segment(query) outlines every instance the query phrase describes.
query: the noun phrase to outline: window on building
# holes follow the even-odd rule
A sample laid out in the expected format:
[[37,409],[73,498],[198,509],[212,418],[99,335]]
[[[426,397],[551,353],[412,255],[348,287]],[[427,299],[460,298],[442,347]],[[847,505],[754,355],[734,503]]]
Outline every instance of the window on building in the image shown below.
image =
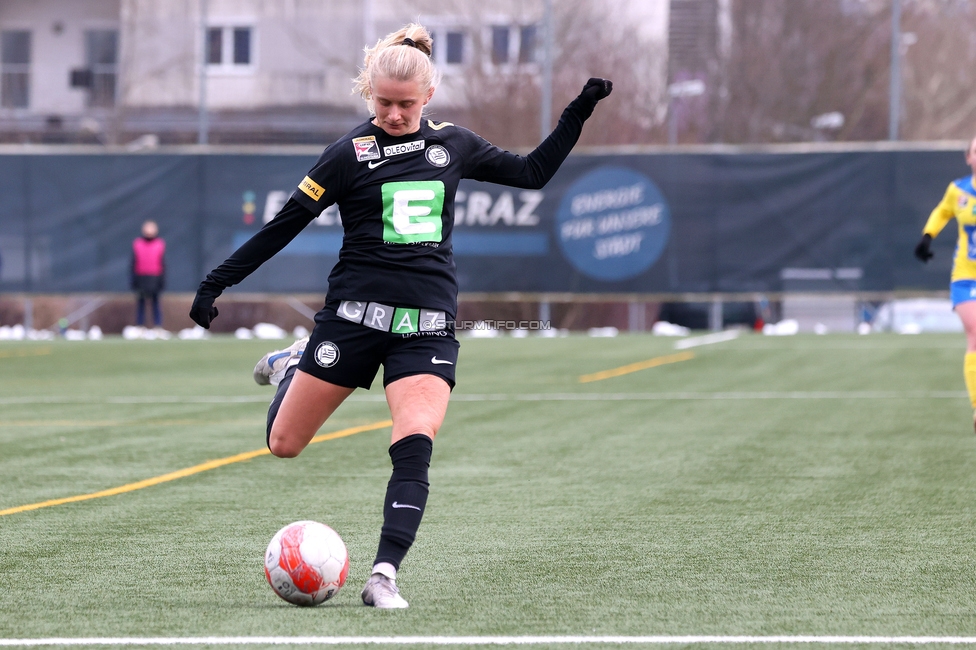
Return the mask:
[[506,25],[496,25],[491,27],[491,60],[493,64],[498,65],[505,64],[510,61],[510,54],[511,28]]
[[443,63],[452,64],[460,64],[464,63],[464,33],[459,31],[448,31],[446,34],[446,55]]
[[223,28],[208,28],[206,34],[207,34],[206,45],[206,61],[208,65],[221,65],[223,61],[222,51],[223,39]]
[[206,61],[209,66],[232,67],[239,67],[250,66],[253,61],[253,28],[246,26],[208,27],[205,52]]
[[491,41],[490,58],[491,63],[495,65],[517,64],[521,65],[537,63],[539,59],[540,39],[541,39],[540,28],[536,23],[526,25],[495,25],[491,27],[490,37]]
[[533,24],[521,26],[519,30],[519,52],[518,59],[520,64],[535,63],[538,61],[538,26]]
[[14,30],[0,32],[0,106],[7,108],[25,108],[29,106],[30,84],[31,37],[30,31]]
[[432,54],[432,59],[439,65],[459,66],[466,63],[468,42],[468,34],[463,28],[452,27],[437,27],[429,28],[434,42]]
[[251,62],[251,28],[233,28],[233,63],[236,65],[249,65]]
[[118,52],[118,30],[90,30],[85,32],[86,54],[86,60],[88,68],[91,72],[91,83],[88,96],[88,106],[93,107],[111,107],[115,105],[116,99]]

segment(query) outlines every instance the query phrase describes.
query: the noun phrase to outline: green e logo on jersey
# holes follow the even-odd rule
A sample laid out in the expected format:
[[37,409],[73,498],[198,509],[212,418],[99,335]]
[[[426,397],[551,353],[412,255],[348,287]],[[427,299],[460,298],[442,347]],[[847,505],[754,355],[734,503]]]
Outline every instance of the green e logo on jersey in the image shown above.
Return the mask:
[[442,242],[442,217],[445,189],[442,181],[409,181],[387,183],[382,186],[383,216],[383,240],[391,243]]

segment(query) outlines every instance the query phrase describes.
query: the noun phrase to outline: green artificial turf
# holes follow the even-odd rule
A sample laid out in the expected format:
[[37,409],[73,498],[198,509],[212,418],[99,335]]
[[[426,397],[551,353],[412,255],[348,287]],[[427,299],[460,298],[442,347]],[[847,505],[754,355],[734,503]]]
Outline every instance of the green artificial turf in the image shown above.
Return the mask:
[[[692,348],[693,358],[594,382],[580,383],[579,376],[675,353],[673,339],[651,336],[464,339],[452,405],[434,448],[427,514],[398,581],[410,609],[376,612],[358,599],[375,553],[389,468],[387,428],[314,444],[293,461],[263,456],[127,493],[0,516],[0,638],[264,636],[755,635],[976,636],[976,439],[962,378],[963,335],[771,337],[746,334],[733,341]],[[275,343],[217,338],[207,341],[0,342],[0,510],[114,488],[264,446],[264,417],[272,389],[252,383],[252,364]],[[352,556],[349,583],[336,597],[318,608],[296,608],[277,598],[263,578],[262,553],[276,529],[299,518],[321,520],[341,533]],[[325,425],[323,433],[388,419],[379,381],[371,391],[357,391]]]

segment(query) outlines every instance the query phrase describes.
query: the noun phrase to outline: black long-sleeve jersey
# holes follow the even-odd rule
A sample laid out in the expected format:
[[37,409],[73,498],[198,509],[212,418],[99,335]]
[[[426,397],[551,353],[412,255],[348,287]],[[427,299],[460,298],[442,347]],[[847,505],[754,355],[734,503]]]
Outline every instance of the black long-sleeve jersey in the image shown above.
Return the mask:
[[581,95],[567,106],[553,132],[534,150],[524,157],[502,150],[470,131],[447,122],[424,120],[418,132],[394,137],[368,121],[327,147],[278,215],[208,275],[204,282],[219,290],[238,283],[295,238],[322,210],[337,202],[344,231],[339,258],[329,277],[328,299],[368,301],[445,310],[451,319],[456,315],[458,287],[452,249],[455,193],[462,178],[538,190],[550,180],[574,146],[596,103]]

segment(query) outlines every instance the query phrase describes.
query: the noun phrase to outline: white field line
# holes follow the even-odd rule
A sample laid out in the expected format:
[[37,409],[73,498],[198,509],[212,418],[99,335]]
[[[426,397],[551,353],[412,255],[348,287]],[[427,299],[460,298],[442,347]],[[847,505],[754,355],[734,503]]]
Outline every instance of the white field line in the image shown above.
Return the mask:
[[758,391],[756,392],[672,392],[650,393],[556,393],[534,394],[457,394],[451,396],[451,401],[468,402],[513,401],[522,402],[571,401],[638,401],[681,400],[718,400],[821,399],[956,399],[968,397],[966,391]]
[[0,405],[37,404],[199,404],[270,403],[270,395],[252,396],[153,396],[128,396],[98,397],[76,396],[72,397],[58,396],[34,396],[6,397],[0,398]]
[[944,636],[822,636],[811,635],[789,636],[715,636],[703,635],[663,636],[408,636],[374,637],[269,636],[235,637],[90,637],[72,638],[0,639],[0,646],[20,647],[39,646],[85,646],[212,645],[478,645],[496,645],[500,646],[554,644],[584,645],[591,644],[634,644],[657,645],[688,644],[831,644],[975,645],[976,637]]
[[[689,392],[631,393],[596,393],[474,394],[455,393],[451,397],[451,402],[509,402],[618,401],[713,400],[769,400],[773,399],[796,400],[867,399],[889,400],[912,399],[959,399],[969,396],[965,391],[771,391]],[[51,404],[215,404],[268,403],[268,396],[252,397],[214,396],[208,397],[170,396],[122,397],[94,398],[81,397],[24,396],[0,398],[0,405]],[[385,395],[354,395],[347,398],[346,402],[386,402]]]
[[740,330],[727,330],[725,331],[701,336],[682,339],[675,342],[674,349],[679,350],[705,345],[713,344],[737,339],[740,334]]

